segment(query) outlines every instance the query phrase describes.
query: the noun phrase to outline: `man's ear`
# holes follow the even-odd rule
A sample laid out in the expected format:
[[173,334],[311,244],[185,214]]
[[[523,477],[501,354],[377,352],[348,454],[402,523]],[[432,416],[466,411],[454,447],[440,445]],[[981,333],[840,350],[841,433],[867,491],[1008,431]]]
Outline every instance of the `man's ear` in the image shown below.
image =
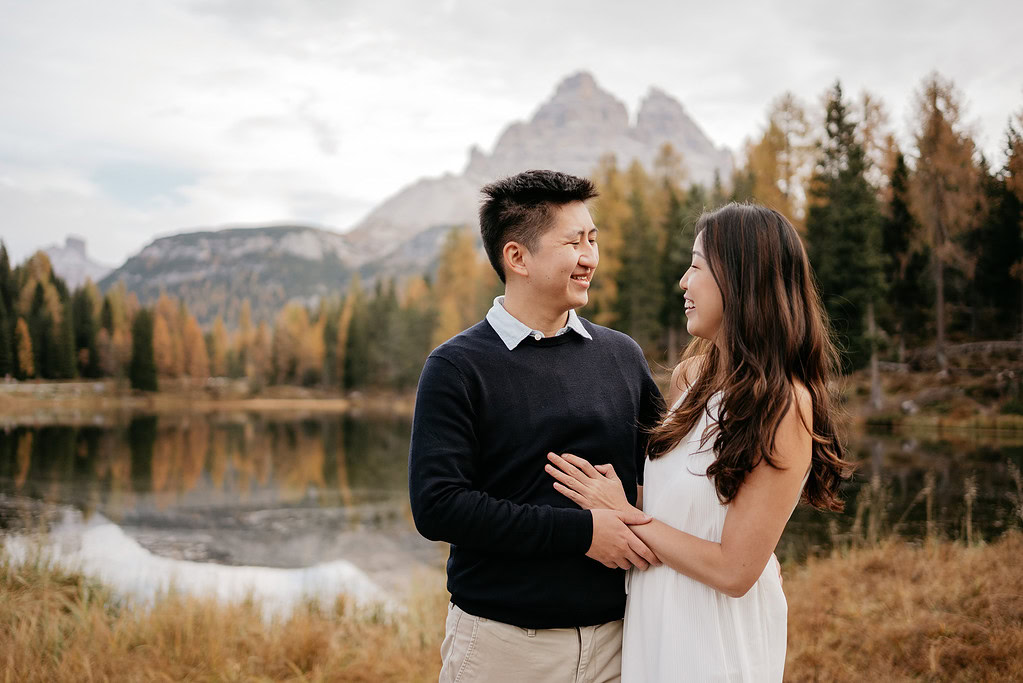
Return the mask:
[[523,277],[528,277],[529,273],[525,262],[526,248],[518,242],[510,241],[504,245],[502,252],[506,276],[510,270]]

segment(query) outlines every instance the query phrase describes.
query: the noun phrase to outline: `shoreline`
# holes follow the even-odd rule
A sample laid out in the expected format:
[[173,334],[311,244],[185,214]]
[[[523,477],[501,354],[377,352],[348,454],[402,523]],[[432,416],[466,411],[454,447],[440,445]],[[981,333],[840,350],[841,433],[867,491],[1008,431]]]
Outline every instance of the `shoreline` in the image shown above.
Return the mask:
[[[280,385],[256,388],[244,380],[213,378],[207,381],[164,380],[160,392],[132,391],[125,380],[0,381],[0,427],[62,425],[91,425],[124,420],[137,415],[167,415],[254,412],[287,415],[347,414],[394,415],[412,418],[416,391],[372,390],[344,392],[334,389]],[[1007,432],[1023,432],[1023,415],[1005,408],[1014,403],[1003,387],[990,386],[985,382],[957,386],[931,372],[893,373],[882,376],[884,407],[878,411],[869,406],[869,381],[863,370],[841,379],[841,393],[846,426],[856,429],[880,427],[896,430],[957,430]],[[669,375],[659,371],[654,378],[664,391]]]
[[183,382],[174,383],[169,389],[156,392],[132,391],[124,381],[113,380],[97,381],[68,380],[56,382],[0,382],[0,427],[64,425],[83,426],[121,422],[138,415],[171,415],[257,412],[291,416],[355,414],[412,416],[414,393],[381,391],[344,393],[314,388],[273,386],[252,393],[245,384],[224,382],[190,384]]

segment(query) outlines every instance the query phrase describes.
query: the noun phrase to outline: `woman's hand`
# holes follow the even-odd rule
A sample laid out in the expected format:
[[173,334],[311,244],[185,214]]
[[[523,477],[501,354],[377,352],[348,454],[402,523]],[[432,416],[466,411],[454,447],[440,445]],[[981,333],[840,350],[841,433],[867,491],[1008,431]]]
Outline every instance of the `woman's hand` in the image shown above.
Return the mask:
[[593,466],[588,461],[568,453],[560,455],[548,453],[549,464],[544,469],[557,480],[554,484],[554,488],[584,509],[610,509],[622,512],[639,511],[627,501],[621,481],[610,464]]

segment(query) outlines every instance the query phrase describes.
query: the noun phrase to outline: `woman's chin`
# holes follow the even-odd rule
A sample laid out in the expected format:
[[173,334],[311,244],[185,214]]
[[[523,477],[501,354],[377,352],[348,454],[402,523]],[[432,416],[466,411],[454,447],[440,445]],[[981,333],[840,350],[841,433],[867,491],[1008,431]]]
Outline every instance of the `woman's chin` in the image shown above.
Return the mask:
[[687,331],[690,336],[699,338],[704,339],[709,339],[709,337],[700,329],[699,325],[693,324],[693,321],[689,321],[687,325]]

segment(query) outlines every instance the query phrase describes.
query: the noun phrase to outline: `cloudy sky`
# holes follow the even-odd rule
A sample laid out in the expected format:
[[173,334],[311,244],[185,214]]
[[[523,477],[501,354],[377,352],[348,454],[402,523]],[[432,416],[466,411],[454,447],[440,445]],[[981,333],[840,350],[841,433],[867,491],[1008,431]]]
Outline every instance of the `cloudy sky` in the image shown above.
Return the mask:
[[787,89],[811,103],[838,77],[850,94],[866,87],[885,101],[898,134],[908,137],[912,92],[931,69],[952,78],[967,97],[967,113],[982,148],[1000,163],[1002,139],[1009,115],[1023,108],[1023,3],[1014,0],[821,2],[798,0],[740,3],[528,1],[513,2],[300,0],[0,0],[0,234],[16,262],[71,233],[86,237],[92,258],[116,266],[157,235],[228,224],[292,221],[345,230],[383,199],[417,178],[462,170],[472,143],[489,151],[506,123],[528,118],[563,77],[585,68],[633,113],[650,85],[676,96],[715,142],[736,150],[761,127],[768,102]]

